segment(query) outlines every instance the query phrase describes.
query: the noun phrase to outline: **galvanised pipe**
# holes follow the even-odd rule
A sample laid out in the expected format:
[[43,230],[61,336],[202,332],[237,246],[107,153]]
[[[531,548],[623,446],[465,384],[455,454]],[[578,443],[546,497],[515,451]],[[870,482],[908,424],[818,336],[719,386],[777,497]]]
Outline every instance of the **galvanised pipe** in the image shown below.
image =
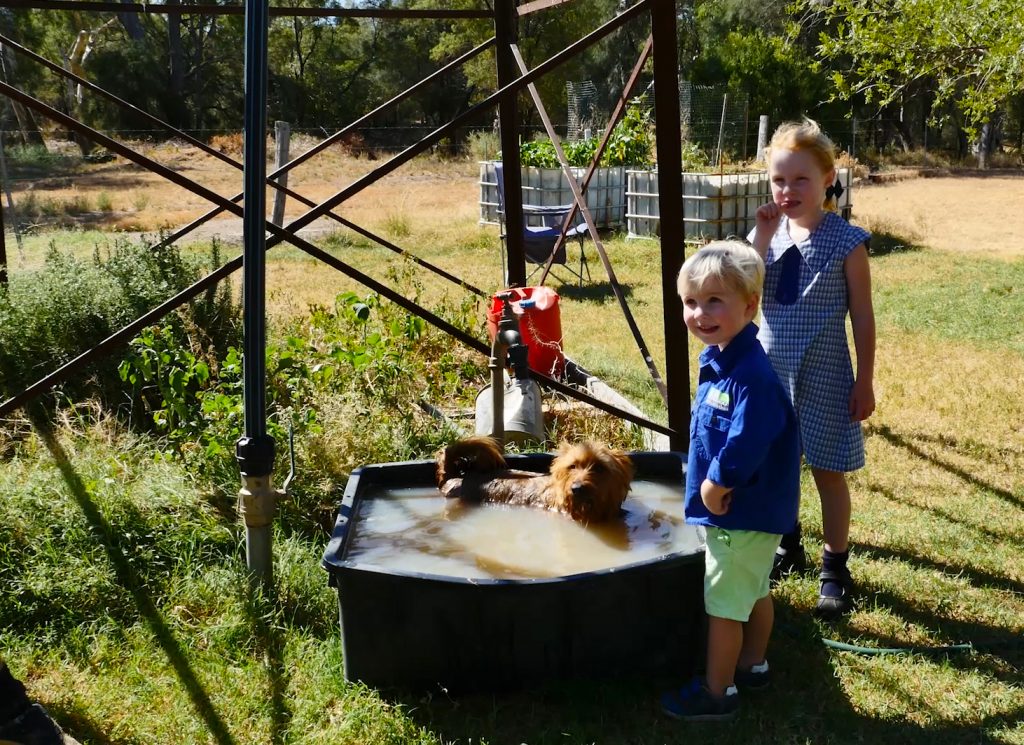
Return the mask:
[[240,467],[242,487],[239,493],[239,510],[246,526],[246,561],[249,572],[266,587],[272,587],[272,526],[277,494],[270,481],[274,460],[274,440],[266,433],[265,296],[266,243],[266,114],[268,63],[267,45],[269,21],[268,0],[245,0],[244,112],[243,307],[243,379],[244,435],[236,445],[236,457]]

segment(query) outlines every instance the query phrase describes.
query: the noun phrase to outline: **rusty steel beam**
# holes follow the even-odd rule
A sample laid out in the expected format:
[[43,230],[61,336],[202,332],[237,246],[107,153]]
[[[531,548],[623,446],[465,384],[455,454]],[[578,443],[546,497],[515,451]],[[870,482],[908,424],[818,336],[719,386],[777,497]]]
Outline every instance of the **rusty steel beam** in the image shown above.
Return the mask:
[[[585,191],[596,171],[616,126],[624,114],[629,98],[639,81],[640,77],[653,48],[653,37],[649,36],[618,100],[610,116],[601,140],[598,145],[585,173],[580,183],[581,190]],[[579,206],[574,202],[564,222],[555,251],[565,243],[567,229],[571,224]],[[553,251],[542,272],[540,284],[544,282],[550,270],[555,252]]]
[[[527,76],[499,90],[487,99],[438,129],[388,162],[385,166],[359,180],[284,228],[266,222],[266,228],[276,237],[267,247],[284,240],[344,273],[482,354],[490,353],[486,345],[387,287],[293,233],[365,186],[379,179],[436,142],[468,118],[493,105],[504,97],[514,95],[526,85],[613,31],[636,16],[654,0],[642,1],[542,63]],[[126,342],[128,338],[239,268],[243,259],[239,256],[31,386],[0,405],[0,415],[13,411],[68,378],[74,372],[94,361],[104,352]],[[68,117],[10,86],[0,81],[0,93],[22,102],[70,128],[86,134],[102,145],[234,214],[241,214],[241,208],[232,202]],[[623,419],[671,437],[677,435],[672,429],[615,407],[535,371],[539,381],[548,387]],[[14,0],[5,7],[29,5]],[[288,168],[296,166],[300,160],[289,163]],[[123,10],[124,6],[118,5],[110,10]],[[288,169],[282,168],[268,179]],[[86,2],[77,0],[80,9]]]
[[321,203],[319,207],[302,215],[287,226],[290,231],[298,231],[333,208],[395,170],[436,143],[458,126],[492,107],[505,98],[516,95],[529,84],[603,38],[648,9],[652,0],[641,0],[625,11],[540,64],[527,74],[504,86],[488,97],[442,125],[416,143],[402,151],[373,171],[356,180]]
[[[577,182],[570,169],[567,158],[537,90],[531,82],[528,89],[562,168],[574,197],[574,207],[569,213],[574,214],[577,208],[582,212],[586,224],[607,274],[611,287],[630,330],[656,387],[667,405],[667,391],[658,369],[632,313],[600,238],[590,210],[586,206],[585,193]],[[512,44],[510,49],[523,75],[527,72],[528,68],[517,45]],[[641,62],[646,58],[646,53],[653,46],[650,37],[641,56]],[[568,216],[562,227],[560,238],[564,238],[570,219]],[[554,255],[553,251],[545,267],[549,268]]]
[[[64,77],[74,81],[80,85],[123,108],[129,109],[152,124],[175,136],[180,138],[230,166],[244,172],[244,167],[242,163],[113,94],[55,63],[0,34],[0,44],[8,47]],[[485,296],[484,292],[469,283],[385,240],[332,212],[328,212],[327,216],[387,248],[407,258],[450,281],[480,296]],[[308,206],[316,206],[315,202],[277,182],[276,177],[287,170],[282,168],[267,178],[267,184]],[[219,207],[172,236],[154,245],[153,250],[159,250],[223,210]],[[446,71],[486,49],[491,44],[490,39],[441,69]],[[401,98],[395,97],[383,106],[393,105]],[[240,193],[230,201],[237,202],[245,193]],[[418,83],[404,93],[420,88]],[[434,79],[433,74],[419,83]],[[382,107],[378,107],[373,113],[379,113]],[[344,128],[343,132],[349,131],[352,126]]]
[[[526,284],[526,267],[520,157],[520,120],[518,95],[503,97],[498,103],[499,134],[503,163],[500,188],[504,196],[504,215],[499,218],[504,224],[504,244],[507,272],[502,281],[505,286],[522,286]],[[515,0],[495,0],[494,25],[496,43],[495,56],[496,78],[499,89],[514,82],[518,77],[511,49],[518,37],[518,19],[515,12]]]
[[[109,351],[128,342],[132,336],[241,267],[243,259],[240,255],[213,272],[105,339],[95,346],[0,404],[0,416],[10,413],[62,382]],[[274,243],[286,240],[301,250],[352,278],[413,314],[425,320],[470,348],[486,355],[490,353],[490,347],[397,292],[304,239],[266,220],[266,228],[275,235]],[[215,193],[178,174],[65,115],[0,80],[0,93],[19,101],[63,125],[75,128],[101,145],[163,176],[198,195],[220,204],[236,214],[241,214],[241,208]],[[644,427],[670,435],[664,426],[622,410],[552,379],[537,371],[533,371],[540,382],[555,390]]]
[[519,6],[516,10],[520,18],[535,12],[544,10],[552,7],[556,7],[573,1],[575,0],[534,0],[531,2],[525,3]]
[[[0,6],[15,9],[29,9],[147,14],[152,15],[205,15],[209,16],[244,15],[244,5],[232,5],[160,3],[125,3],[96,0],[4,0]],[[269,7],[269,14],[273,17],[361,18],[402,19],[489,19],[493,16],[489,9],[457,9],[331,8],[291,7]]]
[[690,418],[690,387],[687,334],[683,316],[683,306],[676,290],[676,278],[684,259],[684,229],[682,203],[682,167],[681,156],[676,15],[675,0],[654,0],[650,10],[653,40],[656,134],[656,143],[658,155],[659,212],[661,216],[661,233],[660,237],[667,391],[668,424],[673,431],[669,443],[673,450],[683,451],[687,449]]

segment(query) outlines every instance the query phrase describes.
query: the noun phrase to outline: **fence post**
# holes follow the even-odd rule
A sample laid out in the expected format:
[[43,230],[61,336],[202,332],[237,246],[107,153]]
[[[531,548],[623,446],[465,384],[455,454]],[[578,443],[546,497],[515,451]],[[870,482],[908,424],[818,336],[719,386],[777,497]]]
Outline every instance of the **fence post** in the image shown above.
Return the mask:
[[856,148],[857,126],[857,121],[856,116],[852,117],[851,136],[851,143],[850,152],[851,158],[856,158]]
[[[275,171],[281,170],[289,161],[290,127],[289,123],[284,121],[275,121]],[[285,210],[286,195],[282,188],[275,191],[272,221],[275,225],[283,226]],[[287,187],[288,177],[287,171],[276,177],[275,182],[282,187]]]
[[[0,130],[0,180],[2,180],[10,215],[19,253],[23,257],[23,241],[20,226],[20,222],[11,191],[6,166],[6,162],[4,150],[3,134]],[[2,257],[2,263],[6,265],[6,252],[4,251]]]
[[765,150],[767,146],[768,134],[768,127],[769,119],[768,115],[760,115],[759,120],[755,162],[763,163],[765,159]]
[[0,204],[0,289],[6,289],[8,285],[7,256],[3,220],[3,208]]
[[727,101],[728,95],[726,92],[723,96],[720,124],[718,136],[716,166],[720,167],[722,163],[722,154],[724,129],[727,107]]
[[744,114],[743,133],[742,156],[743,160],[746,161],[748,154],[749,115],[749,96],[744,102]]

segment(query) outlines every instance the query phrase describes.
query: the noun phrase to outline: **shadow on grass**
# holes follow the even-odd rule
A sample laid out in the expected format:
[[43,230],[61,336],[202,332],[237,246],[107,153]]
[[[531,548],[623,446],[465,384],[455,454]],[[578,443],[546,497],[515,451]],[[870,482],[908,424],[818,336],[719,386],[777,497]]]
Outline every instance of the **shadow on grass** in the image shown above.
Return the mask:
[[[607,281],[596,281],[592,282],[586,282],[581,286],[567,283],[558,288],[559,296],[581,302],[604,302],[614,296],[611,283]],[[624,297],[628,299],[633,294],[632,285],[619,283],[619,286]]]
[[490,745],[562,745],[566,743],[627,743],[635,745],[680,745],[713,740],[716,744],[839,743],[858,742],[918,744],[959,743],[983,739],[982,727],[1012,724],[1022,716],[1020,711],[963,726],[946,723],[930,726],[866,715],[853,708],[834,671],[833,653],[821,643],[820,627],[804,610],[776,602],[777,624],[769,652],[774,675],[771,689],[742,695],[742,707],[736,721],[730,724],[681,723],[664,716],[656,703],[660,693],[682,680],[640,680],[548,682],[534,689],[506,694],[479,694],[460,697],[400,695],[394,698],[408,708],[411,717],[444,741],[465,744],[486,742]]
[[250,623],[253,628],[258,651],[263,655],[270,685],[270,707],[273,719],[270,743],[274,745],[280,745],[285,742],[285,736],[293,714],[285,696],[287,690],[289,678],[284,662],[285,640],[277,624],[273,623],[274,610],[278,605],[276,596],[261,598],[257,593],[249,592],[246,596],[246,607]]
[[986,536],[990,539],[1016,548],[1024,555],[1024,542],[1017,535],[1012,535],[1007,531],[1000,531],[980,522],[979,514],[967,514],[968,518],[974,518],[977,522],[966,519],[963,512],[947,511],[927,505],[923,505],[896,494],[890,489],[875,482],[871,482],[870,487],[872,491],[877,493],[894,503],[904,504],[931,515],[941,522],[962,526],[966,529]]
[[[984,481],[958,466],[927,453],[907,437],[892,431],[888,426],[883,425],[872,429],[873,433],[881,437],[892,445],[903,449],[909,454],[919,459],[924,460],[972,485],[990,492],[1016,508],[1024,508],[1024,501],[1018,496],[1007,490]],[[927,441],[936,442],[956,448],[956,442],[952,437],[941,440],[934,438],[918,437]]]
[[[143,589],[143,583],[131,566],[129,557],[121,551],[118,538],[89,494],[85,484],[55,436],[49,419],[37,408],[30,415],[39,436],[54,459],[70,492],[82,510],[94,535],[103,547],[120,584],[130,592],[139,611],[184,686],[198,715],[204,720],[214,741],[221,745],[233,745],[234,741],[227,728],[192,669],[179,643],[150,596]],[[113,742],[102,735],[92,738],[94,742],[106,743]]]
[[[220,745],[234,745],[234,740],[191,666],[181,644],[144,587],[144,582],[131,566],[132,557],[125,554],[121,547],[123,543],[89,495],[88,490],[64,449],[56,439],[50,421],[39,408],[30,413],[35,429],[56,463],[69,490],[86,517],[95,536],[104,549],[120,584],[129,591],[138,610],[184,687],[196,712],[206,724],[212,741]],[[263,656],[269,679],[273,728],[270,742],[276,745],[283,743],[291,718],[291,711],[285,696],[289,680],[284,660],[285,639],[274,620],[274,609],[278,606],[274,596],[263,597],[257,592],[245,587],[243,591],[246,611],[258,650]],[[51,706],[52,711],[69,731],[89,742],[113,745],[132,745],[143,741],[132,738],[113,738],[103,732],[102,726],[89,720],[75,709]],[[136,522],[143,522],[139,515]]]
[[106,732],[103,725],[83,715],[79,710],[48,702],[46,709],[60,724],[63,730],[80,742],[101,745],[148,745],[149,740],[133,735],[113,736]]
[[[930,630],[941,639],[931,648],[914,648],[914,653],[938,659],[945,658],[952,664],[966,671],[981,670],[1009,685],[1016,685],[1020,677],[1011,670],[1019,669],[1024,659],[1024,641],[1016,631],[963,620],[946,615],[939,615],[943,607],[941,603],[936,607],[922,603],[916,604],[886,588],[861,586],[862,605],[870,600],[871,604],[883,607],[906,623]],[[866,639],[862,630],[857,629],[858,644],[870,648],[888,649],[908,647],[906,639],[885,635],[874,635]],[[890,552],[883,549],[869,549],[877,557],[884,556],[904,560],[916,565],[928,562],[912,556],[906,559],[900,552]],[[970,644],[971,650],[945,650],[941,648]],[[842,633],[842,624],[836,626],[836,631]],[[996,664],[993,660],[1000,660],[1005,664]],[[978,657],[974,653],[987,656]]]
[[882,257],[894,254],[899,254],[922,251],[922,247],[908,238],[885,232],[873,232],[869,242],[869,256],[874,257]]

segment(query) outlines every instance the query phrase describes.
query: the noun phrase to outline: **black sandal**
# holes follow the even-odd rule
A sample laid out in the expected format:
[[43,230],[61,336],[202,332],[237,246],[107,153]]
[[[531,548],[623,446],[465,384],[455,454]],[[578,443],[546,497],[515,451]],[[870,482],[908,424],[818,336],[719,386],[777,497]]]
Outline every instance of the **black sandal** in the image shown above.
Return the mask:
[[[820,581],[819,598],[814,610],[815,616],[823,620],[830,621],[835,620],[848,613],[854,609],[853,592],[853,584],[851,576],[848,571],[839,572],[832,570],[823,569],[820,574]],[[821,593],[826,582],[832,582],[840,585],[843,593],[838,597],[826,596]]]

